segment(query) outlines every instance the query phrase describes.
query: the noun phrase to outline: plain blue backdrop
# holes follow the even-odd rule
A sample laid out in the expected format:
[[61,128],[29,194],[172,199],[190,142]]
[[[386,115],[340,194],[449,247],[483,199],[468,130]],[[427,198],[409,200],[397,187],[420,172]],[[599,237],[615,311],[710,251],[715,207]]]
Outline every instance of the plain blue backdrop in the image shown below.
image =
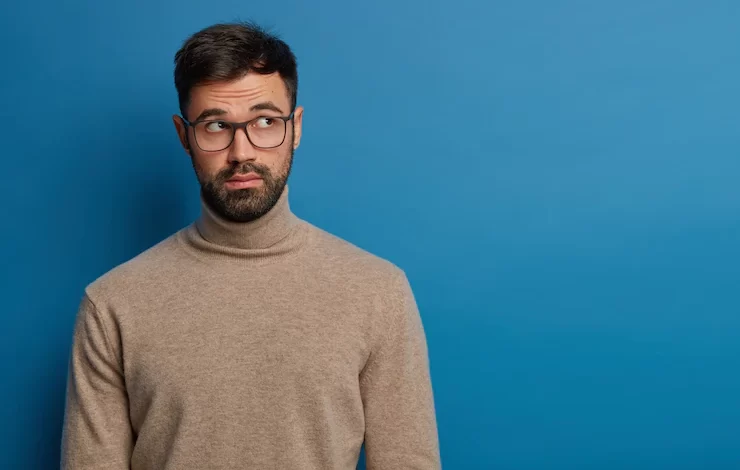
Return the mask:
[[299,103],[305,106],[304,135],[291,182],[292,205],[299,216],[405,268],[414,288],[428,336],[444,467],[451,469],[723,469],[740,467],[740,64],[739,1],[374,1],[132,1],[122,2],[5,2],[0,15],[0,88],[2,317],[0,412],[0,468],[49,470],[58,464],[67,362],[74,317],[85,284],[194,220],[198,213],[198,187],[188,158],[179,147],[170,117],[178,110],[172,78],[173,55],[187,35],[214,22],[253,18],[280,34],[295,49],[299,62]]

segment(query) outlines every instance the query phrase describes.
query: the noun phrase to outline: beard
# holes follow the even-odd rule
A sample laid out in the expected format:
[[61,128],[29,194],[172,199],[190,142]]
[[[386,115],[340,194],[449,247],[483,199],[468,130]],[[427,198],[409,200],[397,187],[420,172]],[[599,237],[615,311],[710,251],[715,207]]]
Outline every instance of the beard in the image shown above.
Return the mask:
[[[278,201],[284,190],[292,168],[294,147],[290,146],[290,152],[283,169],[273,174],[267,166],[248,161],[234,164],[222,170],[213,177],[208,178],[193,159],[194,168],[201,187],[201,192],[205,202],[219,215],[229,221],[242,223],[254,221],[268,213]],[[262,183],[259,187],[234,190],[228,190],[225,186],[226,181],[239,174],[243,175],[249,173],[255,173],[262,179]]]

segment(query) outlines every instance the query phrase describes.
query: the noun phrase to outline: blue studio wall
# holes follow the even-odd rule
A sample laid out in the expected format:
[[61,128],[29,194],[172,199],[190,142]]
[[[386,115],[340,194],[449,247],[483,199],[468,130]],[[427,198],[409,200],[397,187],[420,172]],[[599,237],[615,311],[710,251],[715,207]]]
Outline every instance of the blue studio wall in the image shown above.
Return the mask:
[[403,267],[412,281],[428,335],[444,468],[455,469],[740,469],[740,159],[740,3],[735,1],[378,1],[197,2],[193,1],[47,2],[4,2],[0,15],[2,142],[1,318],[0,469],[49,469],[58,464],[67,361],[74,316],[84,285],[190,222],[198,213],[197,185],[189,161],[179,146],[169,117],[178,110],[172,79],[172,56],[187,35],[213,22],[252,18],[279,32],[295,49],[300,67],[299,101],[305,108],[304,135],[291,182],[292,205],[299,216]]

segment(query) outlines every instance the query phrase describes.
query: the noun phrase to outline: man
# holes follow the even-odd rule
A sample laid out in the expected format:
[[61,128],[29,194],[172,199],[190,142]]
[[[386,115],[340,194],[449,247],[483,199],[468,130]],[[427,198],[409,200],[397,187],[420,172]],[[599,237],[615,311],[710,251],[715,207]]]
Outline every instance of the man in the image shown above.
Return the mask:
[[408,280],[402,270],[297,218],[289,209],[287,181],[301,136],[303,109],[296,106],[297,76],[295,56],[283,41],[252,24],[228,24],[209,27],[189,38],[175,56],[175,80],[182,116],[172,117],[181,143],[191,160],[201,187],[202,213],[197,221],[87,286],[77,317],[70,366],[62,448],[63,469],[169,470],[180,469],[354,469],[364,441],[368,469],[435,469],[440,467],[436,422],[424,331]]

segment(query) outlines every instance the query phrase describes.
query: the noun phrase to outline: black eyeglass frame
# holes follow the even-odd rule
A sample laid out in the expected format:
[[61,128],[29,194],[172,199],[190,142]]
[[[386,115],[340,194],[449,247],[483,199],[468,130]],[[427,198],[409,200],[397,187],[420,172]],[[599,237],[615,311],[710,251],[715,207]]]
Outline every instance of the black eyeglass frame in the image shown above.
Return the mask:
[[[287,122],[294,118],[295,110],[287,116],[260,116],[248,121],[240,122],[234,122],[221,119],[216,119],[208,118],[197,120],[192,122],[181,116],[180,116],[183,121],[188,127],[192,127],[194,131],[193,136],[196,144],[201,151],[208,152],[217,152],[222,151],[228,148],[232,145],[237,129],[243,129],[246,136],[251,145],[260,149],[270,149],[279,147],[283,144],[287,135]],[[221,122],[230,125],[232,129],[232,136],[227,146],[217,150],[206,150],[201,147],[197,140],[197,136],[194,129],[196,125],[205,122]],[[284,123],[284,134],[279,144],[267,147],[256,145],[252,140],[247,129],[248,125],[257,120],[265,118],[272,119],[281,119]]]

